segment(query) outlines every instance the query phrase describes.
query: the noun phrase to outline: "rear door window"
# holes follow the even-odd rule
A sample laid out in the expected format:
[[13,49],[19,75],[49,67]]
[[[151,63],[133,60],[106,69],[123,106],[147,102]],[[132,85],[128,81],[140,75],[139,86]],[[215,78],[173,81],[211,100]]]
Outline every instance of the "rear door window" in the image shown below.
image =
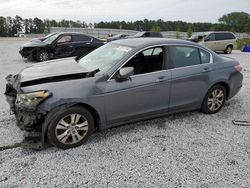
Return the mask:
[[91,37],[83,35],[73,35],[72,37],[74,38],[72,39],[74,43],[75,42],[86,42],[91,41]]
[[215,36],[216,40],[225,40],[226,38],[225,33],[216,33]]
[[73,41],[72,40],[72,39],[71,35],[65,35],[61,37],[57,42],[58,43],[65,43]]
[[174,68],[186,67],[188,66],[197,65],[201,64],[201,61],[199,49],[194,47],[186,46],[170,46],[170,55],[173,69]]

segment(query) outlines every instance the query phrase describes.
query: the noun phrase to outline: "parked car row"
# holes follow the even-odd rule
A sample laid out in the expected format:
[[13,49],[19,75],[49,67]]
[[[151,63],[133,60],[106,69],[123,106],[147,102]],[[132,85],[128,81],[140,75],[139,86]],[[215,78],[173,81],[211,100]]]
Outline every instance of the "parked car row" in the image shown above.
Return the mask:
[[22,48],[19,52],[25,57],[31,56],[39,61],[43,61],[52,58],[75,56],[81,56],[77,58],[67,58],[50,61],[24,69],[19,74],[6,76],[7,83],[5,94],[11,110],[15,114],[18,126],[26,132],[22,146],[39,149],[44,147],[45,143],[49,143],[57,147],[65,149],[82,145],[95,130],[100,130],[131,122],[158,117],[168,114],[199,109],[206,114],[211,114],[219,112],[226,101],[236,95],[242,86],[243,77],[241,73],[242,67],[238,62],[230,58],[219,56],[211,50],[196,43],[185,40],[171,40],[162,38],[144,37],[115,40],[104,45],[100,40],[90,36],[73,33],[59,33],[49,37],[43,41],[34,41]]
[[[23,58],[27,58],[29,60],[39,61],[39,62],[48,60],[53,59],[69,57],[73,57],[74,56],[78,58],[83,56],[87,54],[97,48],[105,44],[105,41],[96,38],[92,36],[80,33],[76,33],[64,32],[58,33],[54,32],[44,37],[34,39],[27,43],[21,46],[19,52]],[[119,34],[108,38],[106,42],[110,42],[116,40],[128,38],[151,37],[163,37],[160,33],[155,32],[151,32],[140,32],[133,36],[129,36],[125,34]]]
[[[101,46],[107,42],[123,39],[130,38],[137,38],[152,37],[163,38],[162,34],[158,32],[146,31],[142,31],[144,32],[139,32],[133,36],[129,36],[123,33],[110,37],[105,41],[98,39],[92,36],[80,33],[70,33],[66,32],[62,33],[52,33],[44,37],[34,39],[30,42],[25,44],[21,46],[19,52],[23,58],[27,58],[30,60],[41,61],[45,61],[53,59],[76,56],[78,58],[87,54],[93,50]],[[193,36],[187,40],[198,43],[214,51],[222,51],[227,54],[230,54],[237,45],[237,39],[232,32],[205,32],[205,33]]]

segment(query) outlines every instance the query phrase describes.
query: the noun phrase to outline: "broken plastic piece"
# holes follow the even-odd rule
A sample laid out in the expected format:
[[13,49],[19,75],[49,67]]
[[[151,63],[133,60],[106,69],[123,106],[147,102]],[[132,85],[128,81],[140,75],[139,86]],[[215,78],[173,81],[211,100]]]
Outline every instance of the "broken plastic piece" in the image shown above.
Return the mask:
[[238,121],[234,120],[232,121],[234,125],[243,126],[250,126],[250,121]]

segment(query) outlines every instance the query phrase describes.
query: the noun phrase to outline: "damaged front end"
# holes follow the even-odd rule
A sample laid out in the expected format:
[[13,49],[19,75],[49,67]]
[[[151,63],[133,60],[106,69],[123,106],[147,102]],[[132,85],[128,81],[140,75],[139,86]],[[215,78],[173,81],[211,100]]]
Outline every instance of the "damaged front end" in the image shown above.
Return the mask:
[[6,99],[10,106],[11,113],[15,115],[17,121],[17,125],[23,130],[25,131],[25,136],[23,141],[22,146],[28,148],[40,149],[43,145],[41,137],[42,127],[41,125],[44,120],[46,113],[37,111],[37,106],[45,99],[52,95],[49,91],[37,91],[29,93],[23,93],[20,87],[21,82],[20,81],[21,77],[18,73],[18,75],[8,75],[6,78],[7,84],[5,93]]

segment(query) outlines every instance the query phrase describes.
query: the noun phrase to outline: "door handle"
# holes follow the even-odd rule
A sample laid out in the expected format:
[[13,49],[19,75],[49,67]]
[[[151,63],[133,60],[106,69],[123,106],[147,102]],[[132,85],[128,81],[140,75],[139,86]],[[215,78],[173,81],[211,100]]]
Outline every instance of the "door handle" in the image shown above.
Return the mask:
[[71,48],[74,46],[70,45],[68,46]]
[[89,42],[87,43],[85,44],[92,44]]
[[203,67],[202,73],[206,73],[211,71],[211,68],[207,67],[205,67],[204,69]]

